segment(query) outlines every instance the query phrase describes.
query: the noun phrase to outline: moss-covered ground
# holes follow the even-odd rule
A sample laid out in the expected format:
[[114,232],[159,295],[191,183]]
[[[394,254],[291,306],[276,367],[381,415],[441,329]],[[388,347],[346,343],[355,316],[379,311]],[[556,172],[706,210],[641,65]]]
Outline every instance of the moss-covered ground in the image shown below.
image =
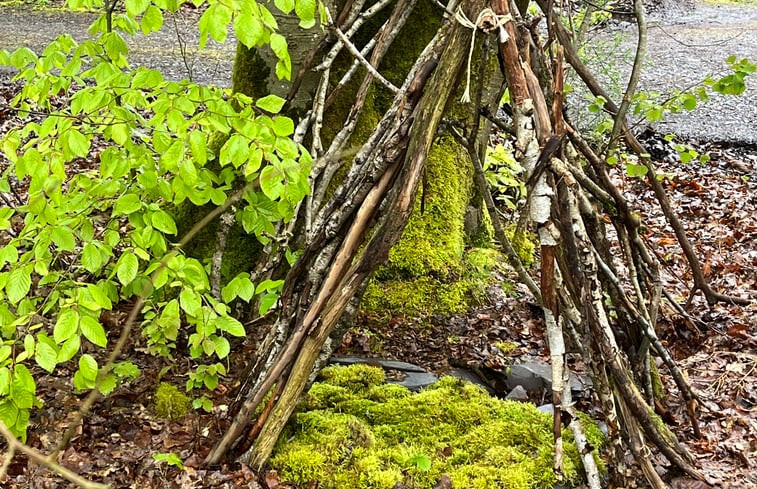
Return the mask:
[[[363,364],[348,367],[327,367],[321,374],[321,380],[314,384],[302,402],[301,409],[280,441],[271,462],[284,482],[310,488],[314,482],[322,489],[392,489],[399,481],[409,488],[424,489],[433,487],[445,473],[455,488],[495,489],[524,489],[553,487],[557,480],[551,468],[553,461],[552,416],[539,412],[533,405],[492,398],[478,386],[448,376],[416,394],[398,385],[386,384],[383,370]],[[582,478],[577,448],[568,437],[566,446],[565,473],[567,484],[577,484]],[[594,424],[585,423],[592,446],[601,446],[601,434]]]

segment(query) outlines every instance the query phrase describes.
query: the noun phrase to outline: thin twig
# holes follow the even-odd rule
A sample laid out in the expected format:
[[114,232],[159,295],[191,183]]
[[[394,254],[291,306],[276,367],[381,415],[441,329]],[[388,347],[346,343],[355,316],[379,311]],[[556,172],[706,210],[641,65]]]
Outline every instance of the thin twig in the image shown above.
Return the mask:
[[332,29],[339,39],[350,52],[366,69],[374,77],[383,85],[395,94],[399,93],[399,89],[385,78],[365,58],[355,46],[339,28],[334,25],[330,14],[328,8],[323,8],[325,9],[330,28]]
[[93,482],[83,478],[74,472],[45,456],[37,450],[28,446],[17,439],[5,425],[4,423],[0,422],[0,432],[6,440],[9,446],[9,451],[6,456],[2,469],[3,476],[15,452],[18,451],[26,455],[34,462],[45,467],[58,474],[65,479],[85,489],[108,489],[109,485]]

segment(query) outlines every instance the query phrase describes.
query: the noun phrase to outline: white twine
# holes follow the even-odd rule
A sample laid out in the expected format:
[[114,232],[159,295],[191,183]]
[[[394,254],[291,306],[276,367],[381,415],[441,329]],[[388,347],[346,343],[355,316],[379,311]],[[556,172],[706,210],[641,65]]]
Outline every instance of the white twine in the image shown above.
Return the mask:
[[483,9],[478,15],[475,23],[470,20],[465,14],[459,6],[455,15],[456,20],[463,26],[473,30],[467,64],[466,87],[460,102],[466,103],[470,102],[470,88],[471,68],[472,58],[475,46],[476,33],[479,28],[486,33],[499,29],[499,42],[504,43],[508,41],[509,37],[504,27],[505,23],[512,20],[511,14],[503,15],[498,15],[490,8]]

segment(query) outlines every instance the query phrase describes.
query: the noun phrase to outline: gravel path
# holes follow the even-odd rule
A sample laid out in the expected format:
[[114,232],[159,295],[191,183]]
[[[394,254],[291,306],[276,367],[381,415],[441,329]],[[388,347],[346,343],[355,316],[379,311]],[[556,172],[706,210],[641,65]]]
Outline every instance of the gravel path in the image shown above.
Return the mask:
[[[709,74],[726,74],[727,66],[724,59],[732,55],[757,63],[757,5],[697,2],[694,9],[678,9],[662,17],[651,16],[648,23],[648,63],[641,80],[641,88],[665,93],[674,89],[684,89],[700,81]],[[706,103],[699,106],[694,112],[668,115],[665,121],[657,124],[657,129],[663,132],[674,132],[686,138],[740,143],[757,144],[757,72],[746,79],[747,90],[741,97],[715,95]],[[630,50],[636,46],[636,28],[625,26],[621,32],[626,38],[622,46]],[[630,71],[629,62],[623,67],[626,72]],[[622,77],[622,87],[626,84],[627,77]]]
[[[685,88],[711,74],[723,73],[726,68],[724,61],[731,54],[757,62],[757,6],[741,4],[718,4],[698,3],[694,9],[673,8],[663,18],[650,18],[648,47],[649,61],[641,82],[642,88],[661,92]],[[133,64],[161,69],[168,78],[177,80],[189,77],[198,82],[229,86],[236,43],[231,35],[223,46],[211,43],[203,52],[198,52],[197,12],[183,11],[173,17],[167,16],[162,31],[149,36],[137,35],[129,40]],[[747,79],[747,91],[740,97],[716,95],[692,113],[671,115],[656,127],[663,132],[676,132],[688,138],[757,144],[757,74]],[[39,52],[50,40],[67,31],[78,40],[86,39],[88,26],[95,18],[94,14],[32,10],[27,7],[0,7],[0,48],[10,49],[24,45]],[[625,39],[620,48],[628,51],[626,57],[621,56],[609,64],[616,63],[621,72],[630,70],[630,57],[636,38],[634,28],[624,24],[614,31]],[[187,56],[182,56],[178,34],[188,48]],[[618,86],[625,86],[626,77],[621,76]],[[606,32],[600,36],[607,41]]]
[[[198,83],[210,83],[222,86],[230,86],[231,74],[236,46],[236,42],[232,34],[222,46],[209,40],[207,48],[202,51],[197,50],[199,39],[198,27],[199,15],[191,10],[183,10],[174,15],[166,15],[163,28],[160,32],[145,36],[141,34],[126,38],[130,48],[130,60],[133,66],[145,66],[162,70],[167,79],[178,80],[189,78]],[[80,12],[70,12],[59,10],[33,10],[28,7],[2,7],[0,9],[0,49],[14,49],[25,45],[38,53],[52,40],[62,33],[69,33],[79,42],[90,38],[88,27],[97,18],[96,14]],[[186,47],[186,56],[182,55],[181,45]]]

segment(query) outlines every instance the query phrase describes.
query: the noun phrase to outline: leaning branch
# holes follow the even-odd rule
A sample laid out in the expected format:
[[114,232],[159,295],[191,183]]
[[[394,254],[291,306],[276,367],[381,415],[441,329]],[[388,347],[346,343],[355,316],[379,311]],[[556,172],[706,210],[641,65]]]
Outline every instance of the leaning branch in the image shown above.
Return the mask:
[[107,489],[109,485],[93,482],[83,478],[74,472],[47,457],[35,449],[26,445],[16,438],[5,425],[4,423],[0,422],[0,433],[6,439],[9,449],[2,468],[4,473],[16,451],[23,453],[27,456],[34,462],[45,467],[58,474],[65,479],[84,489]]

